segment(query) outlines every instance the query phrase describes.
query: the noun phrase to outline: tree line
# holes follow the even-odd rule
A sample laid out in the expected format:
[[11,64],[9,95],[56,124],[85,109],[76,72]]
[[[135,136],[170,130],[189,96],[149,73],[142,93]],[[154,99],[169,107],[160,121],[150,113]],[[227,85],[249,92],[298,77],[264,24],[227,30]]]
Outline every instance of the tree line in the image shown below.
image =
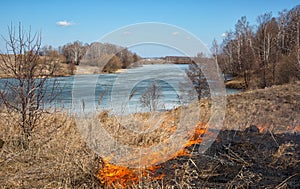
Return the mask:
[[95,66],[99,66],[103,72],[113,72],[120,68],[125,69],[131,64],[141,59],[136,53],[133,53],[126,48],[118,46],[113,44],[107,43],[94,42],[90,44],[84,43],[80,41],[73,41],[75,42],[64,44],[66,45],[61,46],[56,50],[49,46],[44,46],[41,51],[39,55],[53,56],[53,54],[60,55],[60,59],[64,62],[70,65],[70,69],[74,69],[74,65],[79,65],[84,58],[85,65]]
[[222,43],[219,47],[216,42],[213,43],[214,55],[218,62],[220,67],[224,73],[228,73],[243,79],[245,88],[263,88],[278,84],[288,83],[296,80],[300,80],[300,4],[290,10],[284,10],[280,12],[278,17],[273,17],[271,11],[270,13],[266,13],[257,17],[257,25],[251,25],[245,16],[241,17],[237,22],[233,31],[227,31]]

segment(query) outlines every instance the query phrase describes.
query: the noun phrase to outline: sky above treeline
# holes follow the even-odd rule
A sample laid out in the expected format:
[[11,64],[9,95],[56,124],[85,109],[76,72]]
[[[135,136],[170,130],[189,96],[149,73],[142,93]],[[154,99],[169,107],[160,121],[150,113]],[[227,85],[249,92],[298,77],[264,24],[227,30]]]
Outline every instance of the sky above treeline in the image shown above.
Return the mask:
[[[7,38],[7,27],[12,24],[16,27],[20,21],[25,29],[31,27],[32,32],[42,32],[42,37],[43,45],[50,45],[56,48],[70,42],[77,40],[87,43],[98,41],[105,35],[122,27],[138,23],[147,22],[153,22],[170,24],[181,28],[191,33],[199,39],[206,45],[210,47],[214,38],[220,43],[225,32],[231,29],[233,30],[237,20],[243,16],[246,16],[251,25],[255,25],[257,16],[267,12],[272,12],[273,16],[277,17],[279,11],[286,9],[290,9],[300,4],[300,0],[220,0],[163,0],[165,1],[157,0],[146,1],[138,0],[80,0],[45,0],[41,1],[37,0],[5,0],[1,2],[0,33],[4,38]],[[161,56],[173,53],[163,48],[152,49],[153,47],[139,49],[133,47],[134,51],[145,57],[156,56]],[[0,49],[3,51],[5,47],[4,40],[0,39]],[[172,35],[176,34],[175,30]]]

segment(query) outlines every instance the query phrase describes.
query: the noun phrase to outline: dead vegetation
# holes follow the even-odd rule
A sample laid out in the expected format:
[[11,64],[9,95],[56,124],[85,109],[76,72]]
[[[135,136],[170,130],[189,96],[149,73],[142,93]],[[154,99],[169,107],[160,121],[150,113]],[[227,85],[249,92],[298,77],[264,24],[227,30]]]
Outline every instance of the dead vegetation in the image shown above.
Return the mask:
[[245,84],[243,80],[243,78],[236,78],[236,79],[225,82],[225,84],[226,88],[239,89],[245,89]]
[[266,130],[270,130],[275,133],[279,132],[283,132],[292,131],[296,127],[300,125],[300,82],[295,82],[297,83],[292,84],[273,86],[269,88],[253,90],[233,95],[229,95],[227,98],[226,111],[226,116],[224,124],[224,128],[231,129],[242,130],[252,125],[256,125],[265,129]]
[[31,137],[29,146],[23,146],[23,141],[22,134],[17,125],[13,122],[15,115],[8,115],[2,111],[0,123],[1,130],[0,137],[4,142],[0,150],[0,183],[7,188],[91,188],[99,186],[99,181],[94,177],[95,173],[98,168],[100,160],[97,160],[97,156],[87,147],[76,129],[74,121],[63,113],[58,113],[54,115],[44,114],[38,128],[36,128]]
[[[77,129],[73,118],[66,114],[58,112],[54,114],[44,114],[39,124],[32,133],[28,146],[24,145],[21,131],[15,122],[17,114],[7,114],[4,109],[1,113],[0,126],[0,182],[3,187],[10,188],[247,188],[251,187],[284,188],[295,188],[300,187],[300,172],[299,161],[300,157],[299,124],[299,84],[299,83],[273,87],[263,90],[251,91],[228,97],[225,123],[224,128],[219,134],[216,140],[205,153],[200,153],[201,140],[186,146],[186,151],[167,161],[144,171],[138,170],[132,171],[125,167],[121,168],[104,161],[90,150]],[[130,137],[132,133],[126,133],[126,128],[118,127],[117,123],[121,121],[123,126],[129,126],[134,122],[140,122],[147,129],[157,122],[162,115],[152,115],[148,113],[131,115],[130,119],[125,117],[119,118],[112,116],[107,112],[102,112],[97,119],[109,130],[113,133],[118,132],[119,139],[128,144],[145,147],[161,141],[172,133],[177,121],[180,108],[171,112],[165,112],[170,122],[166,123],[165,136],[134,136]],[[201,109],[200,113],[201,120],[207,121],[210,113],[206,111],[210,106],[210,101],[204,100],[200,103]],[[120,174],[122,179],[132,178],[132,182],[119,184]],[[114,178],[114,183],[102,178]],[[156,134],[162,132],[158,126]]]

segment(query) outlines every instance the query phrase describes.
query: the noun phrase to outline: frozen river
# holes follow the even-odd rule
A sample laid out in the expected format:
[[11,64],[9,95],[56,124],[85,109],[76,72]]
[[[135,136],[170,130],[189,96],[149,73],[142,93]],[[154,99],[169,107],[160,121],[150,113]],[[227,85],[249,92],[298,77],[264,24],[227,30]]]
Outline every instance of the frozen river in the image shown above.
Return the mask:
[[[68,77],[61,77],[53,78],[49,81],[57,80],[60,84],[62,91],[51,104],[45,104],[49,107],[62,109],[71,112],[83,111],[88,112],[106,109],[117,112],[127,113],[131,113],[144,111],[148,111],[148,107],[144,107],[141,103],[140,98],[147,87],[155,81],[159,87],[161,92],[160,98],[158,100],[158,109],[163,111],[164,110],[171,109],[182,104],[182,100],[179,95],[191,95],[186,93],[182,92],[182,88],[191,88],[191,83],[187,82],[187,77],[185,71],[188,67],[188,65],[161,64],[159,65],[145,65],[140,67],[129,69],[122,73],[110,74],[84,75],[76,75]],[[238,91],[228,89],[226,93],[234,93]],[[196,96],[188,96],[190,100],[196,98]]]

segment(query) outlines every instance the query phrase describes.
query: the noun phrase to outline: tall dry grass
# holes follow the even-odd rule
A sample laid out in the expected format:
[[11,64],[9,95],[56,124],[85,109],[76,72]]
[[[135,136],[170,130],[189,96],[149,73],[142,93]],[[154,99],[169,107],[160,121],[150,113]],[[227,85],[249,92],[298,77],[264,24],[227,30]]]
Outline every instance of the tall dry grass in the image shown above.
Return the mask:
[[[30,143],[28,145],[22,137],[22,131],[18,126],[18,114],[8,114],[4,109],[0,113],[0,183],[2,188],[114,188],[115,186],[108,185],[101,183],[97,175],[101,167],[102,160],[94,153],[90,150],[77,129],[74,119],[70,116],[64,113],[57,112],[52,114],[44,114],[39,124],[35,129],[30,139]],[[227,99],[226,116],[223,129],[237,129],[242,130],[251,124],[257,125],[267,123],[276,125],[272,131],[282,132],[286,130],[287,126],[299,126],[299,97],[300,82],[292,85],[275,86],[264,90],[258,90],[230,96]],[[194,179],[201,178],[201,180],[206,180],[214,175],[215,161],[205,168],[200,168],[195,165],[192,158],[186,158],[183,164],[176,167],[171,179],[167,180],[154,180],[150,177],[144,176],[135,184],[128,187],[131,188],[191,188],[195,187]],[[137,137],[124,137],[129,136],[122,127],[117,127],[120,120],[124,126],[129,126],[133,123],[139,123],[147,129],[147,125],[152,125],[161,115],[140,114],[130,115],[132,117],[120,117],[110,116],[108,112],[102,112],[98,117],[97,121],[109,130],[119,136],[123,136],[122,142],[137,146],[146,146],[155,144],[168,137],[170,133],[166,131],[165,135],[161,135]],[[291,161],[291,155],[290,150],[294,147],[290,144],[286,144],[278,148],[278,152],[274,153],[274,160],[272,164],[276,165],[288,162],[287,166],[299,163],[299,161]],[[210,107],[209,101],[204,100],[199,104],[193,104],[201,107],[200,117],[205,123],[212,113],[207,111]],[[175,119],[169,125],[171,129],[173,123],[176,125],[181,108],[170,112],[166,112],[166,116],[174,115]],[[239,176],[235,178],[242,183],[248,182],[248,177],[252,179],[252,173],[242,171],[238,175],[249,175],[241,180]],[[205,183],[198,182],[198,184],[205,186]],[[152,115],[154,119],[150,119]]]
[[0,150],[0,179],[1,187],[8,188],[100,188],[100,183],[94,176],[101,162],[97,157],[85,144],[77,130],[73,119],[64,113],[44,114],[38,126],[33,133],[28,144],[24,142],[21,131],[14,120],[17,120],[18,114],[8,114],[2,110],[0,122],[0,138],[4,143]]

